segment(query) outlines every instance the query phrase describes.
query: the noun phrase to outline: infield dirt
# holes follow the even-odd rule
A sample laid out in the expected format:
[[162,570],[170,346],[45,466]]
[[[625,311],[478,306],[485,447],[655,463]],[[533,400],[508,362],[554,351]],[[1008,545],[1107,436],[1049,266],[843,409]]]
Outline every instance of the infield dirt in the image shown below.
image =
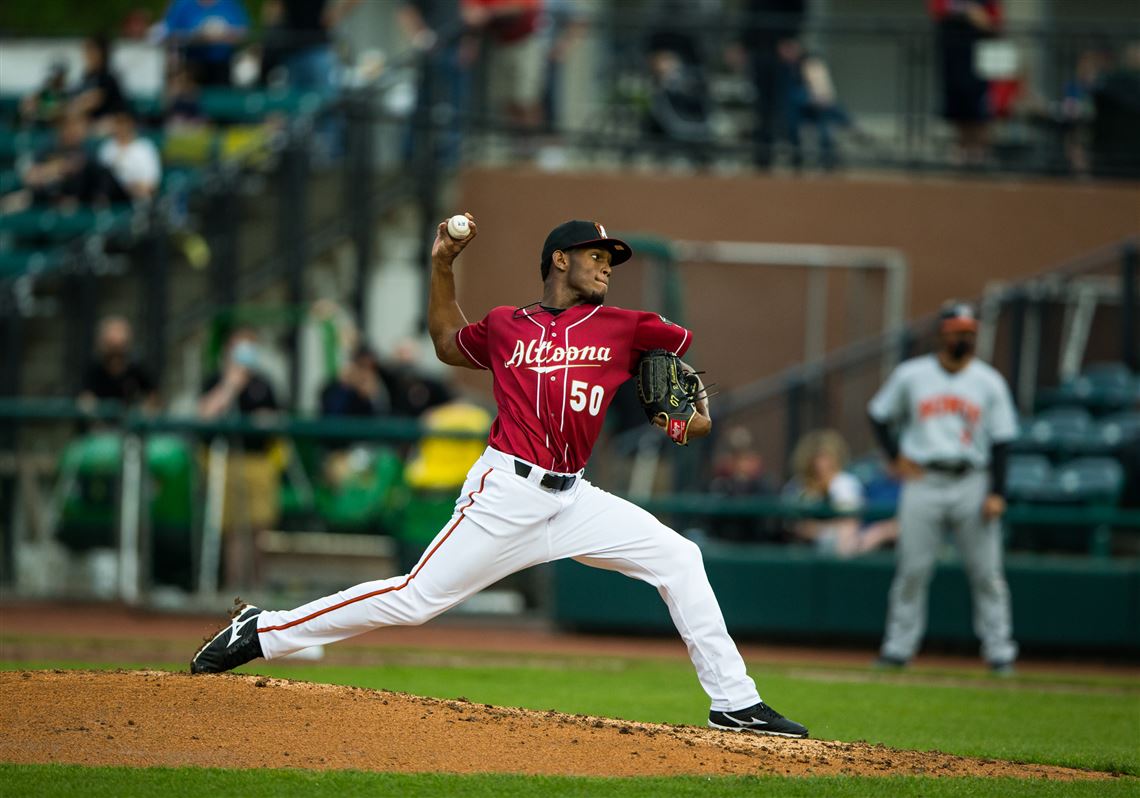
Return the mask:
[[18,763],[63,763],[95,765],[340,769],[397,772],[505,773],[604,776],[719,775],[723,774],[997,776],[1063,780],[1111,777],[1075,769],[893,749],[878,745],[818,740],[792,740],[718,732],[699,727],[642,723],[493,706],[460,700],[440,700],[382,691],[242,675],[196,676],[157,671],[0,671],[0,702],[6,716],[0,728],[0,761]]

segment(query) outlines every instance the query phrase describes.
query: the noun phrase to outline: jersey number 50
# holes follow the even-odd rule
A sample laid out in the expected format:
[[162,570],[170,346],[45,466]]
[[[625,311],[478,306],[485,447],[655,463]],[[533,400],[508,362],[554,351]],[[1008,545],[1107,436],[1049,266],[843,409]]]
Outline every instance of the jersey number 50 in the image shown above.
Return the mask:
[[596,416],[600,412],[604,396],[604,390],[602,386],[598,385],[591,386],[584,381],[573,380],[570,387],[570,405],[573,410],[580,412],[588,406],[590,415]]

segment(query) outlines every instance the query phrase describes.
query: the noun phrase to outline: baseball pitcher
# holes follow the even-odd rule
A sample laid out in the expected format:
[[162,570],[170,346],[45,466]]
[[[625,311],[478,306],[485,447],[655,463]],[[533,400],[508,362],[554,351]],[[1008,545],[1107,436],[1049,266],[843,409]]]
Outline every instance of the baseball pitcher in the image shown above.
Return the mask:
[[652,420],[680,445],[712,430],[707,401],[699,396],[699,383],[679,359],[692,342],[691,332],[655,314],[603,305],[615,267],[632,257],[630,247],[590,221],[568,221],[550,231],[541,254],[542,300],[523,307],[496,307],[477,323],[468,323],[457,303],[453,271],[457,256],[478,234],[470,215],[468,235],[457,240],[441,222],[433,248],[428,318],[437,356],[448,365],[491,371],[498,413],[490,432],[489,446],[468,474],[452,516],[409,574],[356,586],[289,611],[267,611],[239,604],[230,623],[192,657],[193,673],[226,671],[260,656],[270,660],[312,646],[332,643],[379,627],[423,623],[513,572],[563,557],[646,581],[658,589],[687,647],[701,684],[711,700],[710,727],[790,737],[807,737],[807,729],[764,704],[727,629],[704,569],[699,549],[645,511],[590,484],[582,474],[614,393],[637,371],[640,393]]
[[1007,446],[1017,433],[1016,413],[1006,381],[993,367],[973,357],[978,323],[970,305],[950,302],[940,313],[938,352],[906,361],[898,366],[870,402],[869,413],[874,432],[904,482],[898,511],[900,528],[896,571],[890,591],[886,629],[878,664],[891,667],[904,667],[918,650],[925,630],[929,581],[945,528],[952,531],[969,579],[974,611],[974,629],[981,641],[981,655],[996,673],[1011,674],[1018,647],[1011,638],[1012,629],[1009,591],[1003,574],[1000,518],[1006,508],[1003,494]]

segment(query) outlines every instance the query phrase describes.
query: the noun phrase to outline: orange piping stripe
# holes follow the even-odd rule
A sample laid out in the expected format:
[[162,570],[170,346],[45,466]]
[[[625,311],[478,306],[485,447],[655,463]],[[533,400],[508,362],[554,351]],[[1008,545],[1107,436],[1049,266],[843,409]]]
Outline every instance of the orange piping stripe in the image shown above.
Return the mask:
[[439,548],[450,536],[464,518],[466,509],[474,504],[474,497],[483,490],[487,476],[494,470],[492,468],[483,474],[479,488],[469,494],[469,502],[460,511],[459,517],[443,537],[431,550],[418,566],[407,578],[403,583],[397,586],[389,587],[353,598],[311,614],[300,619],[282,625],[260,628],[256,631],[260,634],[265,632],[285,630],[309,621],[322,615],[354,603],[387,593],[400,590],[407,586],[426,564]]

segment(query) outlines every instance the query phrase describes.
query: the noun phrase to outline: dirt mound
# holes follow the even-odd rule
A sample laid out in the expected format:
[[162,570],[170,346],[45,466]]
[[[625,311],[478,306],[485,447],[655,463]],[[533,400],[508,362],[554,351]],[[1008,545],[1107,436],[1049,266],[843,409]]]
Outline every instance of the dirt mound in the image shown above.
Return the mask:
[[1108,776],[1065,768],[966,758],[939,753],[893,750],[877,744],[790,740],[717,732],[697,727],[639,723],[490,706],[461,700],[437,700],[397,693],[248,676],[193,676],[163,672],[13,671],[0,673],[0,705],[5,707],[0,734],[0,761],[20,763],[66,763],[133,766],[284,767],[412,772],[487,772],[611,776],[756,774],[998,776],[1068,780]]

